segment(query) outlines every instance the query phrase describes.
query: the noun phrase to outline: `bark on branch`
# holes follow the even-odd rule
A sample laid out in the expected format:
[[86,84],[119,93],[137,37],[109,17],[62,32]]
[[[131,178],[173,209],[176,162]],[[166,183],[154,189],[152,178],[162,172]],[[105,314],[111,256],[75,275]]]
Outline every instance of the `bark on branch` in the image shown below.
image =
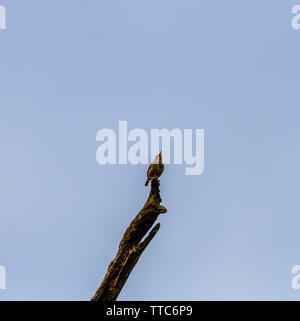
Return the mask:
[[106,274],[99,288],[96,292],[91,301],[105,302],[108,301],[115,301],[120,293],[130,274],[145,249],[159,230],[160,225],[159,223],[155,225],[144,240],[142,240],[154,224],[160,214],[168,212],[166,208],[160,205],[161,201],[159,187],[160,185],[159,180],[151,180],[151,190],[148,198],[144,206],[131,223],[125,232],[123,237],[119,245],[119,249],[115,258],[110,264]]

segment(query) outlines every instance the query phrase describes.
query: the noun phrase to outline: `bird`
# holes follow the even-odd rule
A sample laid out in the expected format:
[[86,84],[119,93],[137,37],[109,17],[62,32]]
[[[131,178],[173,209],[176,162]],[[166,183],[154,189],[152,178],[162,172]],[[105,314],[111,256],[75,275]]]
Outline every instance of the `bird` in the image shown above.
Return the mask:
[[150,165],[147,172],[147,179],[145,185],[146,186],[148,186],[149,182],[154,179],[158,179],[162,174],[164,170],[164,165],[162,161],[162,152],[160,152],[159,155],[156,156],[154,160]]

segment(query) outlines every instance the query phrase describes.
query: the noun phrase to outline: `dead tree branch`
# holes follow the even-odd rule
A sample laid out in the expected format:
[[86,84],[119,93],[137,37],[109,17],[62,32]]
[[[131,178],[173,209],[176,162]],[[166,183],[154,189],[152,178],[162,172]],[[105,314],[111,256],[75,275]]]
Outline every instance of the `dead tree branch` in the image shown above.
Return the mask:
[[159,223],[155,225],[144,240],[142,240],[154,224],[160,214],[168,212],[166,208],[160,205],[161,201],[159,187],[159,180],[151,180],[151,190],[148,198],[144,206],[138,214],[133,220],[125,232],[123,237],[119,245],[119,249],[115,258],[110,264],[101,285],[91,300],[94,301],[102,302],[109,301],[115,301],[120,293],[130,274],[145,249],[159,230],[160,225]]

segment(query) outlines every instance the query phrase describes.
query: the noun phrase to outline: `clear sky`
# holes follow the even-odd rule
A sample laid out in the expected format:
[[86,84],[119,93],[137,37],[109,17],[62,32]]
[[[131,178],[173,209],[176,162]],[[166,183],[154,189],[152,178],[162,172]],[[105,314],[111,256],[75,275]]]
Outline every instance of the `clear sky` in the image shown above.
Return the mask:
[[150,0],[0,0],[7,10],[7,30],[0,30],[0,264],[7,269],[7,290],[0,290],[0,300],[89,300],[101,282],[109,263],[115,255],[123,232],[145,202],[150,188],[144,188],[147,165],[100,166],[96,161],[96,132],[103,127],[118,130],[118,120],[127,120],[129,129],[142,128],[148,131],[152,128],[205,129],[205,170],[200,176],[184,176],[184,165],[169,165],[161,179],[162,205],[168,208],[168,213],[160,217],[161,229],[142,256],[121,293],[119,300],[286,299],[300,299],[300,292],[291,288],[292,267],[300,262],[299,166],[300,162],[299,135],[300,32],[291,28],[291,9],[297,0],[254,0],[250,2],[235,0]]

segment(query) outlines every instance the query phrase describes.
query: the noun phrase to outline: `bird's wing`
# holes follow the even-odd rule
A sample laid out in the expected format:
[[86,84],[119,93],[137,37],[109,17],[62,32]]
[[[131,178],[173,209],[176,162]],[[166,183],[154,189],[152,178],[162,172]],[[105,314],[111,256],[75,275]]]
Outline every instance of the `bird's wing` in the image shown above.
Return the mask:
[[151,164],[148,169],[147,173],[147,177],[153,177],[153,175],[155,171],[154,166]]

